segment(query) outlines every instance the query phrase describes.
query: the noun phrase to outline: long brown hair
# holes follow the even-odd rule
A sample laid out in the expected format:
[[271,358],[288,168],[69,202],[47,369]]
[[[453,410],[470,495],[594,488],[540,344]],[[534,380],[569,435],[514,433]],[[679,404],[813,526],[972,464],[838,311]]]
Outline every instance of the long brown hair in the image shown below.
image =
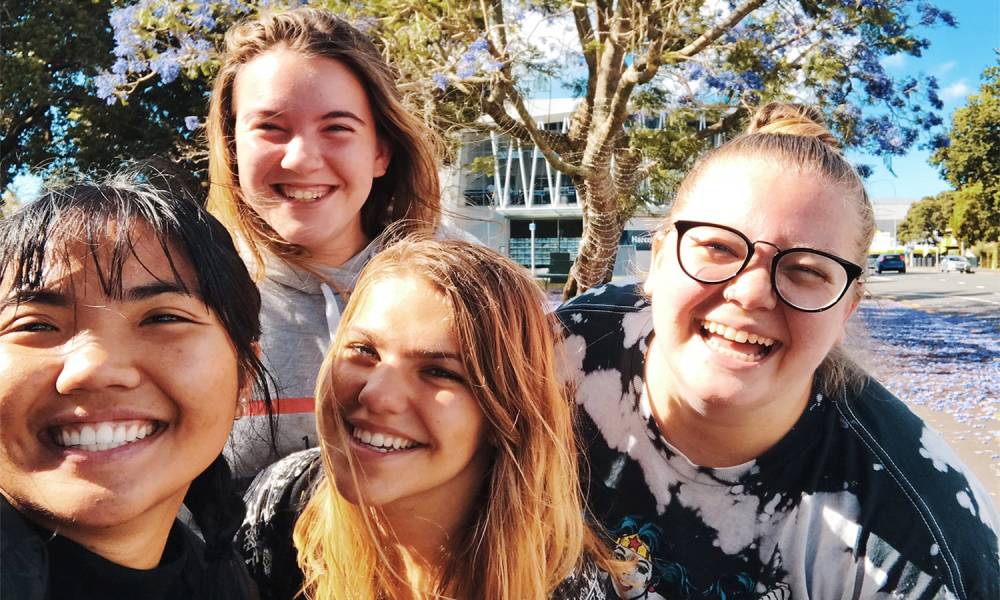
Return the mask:
[[262,251],[296,262],[308,259],[303,249],[284,240],[248,206],[238,184],[235,139],[234,82],[241,67],[261,54],[278,46],[310,56],[330,58],[347,66],[362,84],[371,106],[378,138],[390,147],[391,159],[385,174],[374,180],[370,194],[361,211],[362,229],[370,239],[376,238],[390,223],[405,219],[409,229],[434,228],[440,217],[440,195],[438,171],[439,139],[421,121],[406,110],[396,85],[396,75],[370,40],[356,28],[327,11],[305,7],[287,11],[269,13],[234,26],[227,32],[222,65],[213,85],[207,127],[210,160],[208,209],[247,244],[256,264],[258,275],[263,272]]
[[[294,539],[307,598],[349,598],[353,599],[446,597],[494,600],[542,600],[568,575],[586,551],[593,557],[603,553],[597,540],[584,523],[574,431],[574,406],[556,375],[555,322],[545,311],[545,297],[520,266],[484,247],[462,241],[410,240],[401,241],[380,252],[363,272],[342,319],[349,325],[376,281],[403,276],[420,278],[441,294],[452,309],[455,332],[473,395],[484,413],[493,460],[477,507],[461,539],[451,539],[446,566],[428,589],[413,589],[413,579],[406,576],[407,555],[395,542],[377,507],[351,504],[339,494],[333,480],[331,453],[342,452],[347,433],[334,393],[335,364],[345,344],[344,333],[338,333],[321,370],[315,395],[325,477],[295,526]],[[347,457],[356,481],[357,469],[349,452]]]

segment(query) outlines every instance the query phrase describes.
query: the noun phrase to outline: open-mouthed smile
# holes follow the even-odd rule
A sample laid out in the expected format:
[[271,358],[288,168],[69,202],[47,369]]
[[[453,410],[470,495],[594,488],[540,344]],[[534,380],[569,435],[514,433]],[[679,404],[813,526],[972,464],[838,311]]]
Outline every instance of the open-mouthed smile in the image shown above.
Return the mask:
[[374,432],[358,427],[354,427],[351,434],[355,441],[361,445],[371,450],[382,453],[387,453],[407,450],[423,446],[412,439],[380,432]]
[[140,441],[157,433],[164,427],[161,423],[149,420],[128,420],[126,421],[108,421],[70,424],[50,427],[48,431],[54,443],[60,447],[88,452],[99,452],[113,449]]
[[780,343],[773,339],[765,336],[743,330],[736,329],[730,326],[712,321],[704,320],[700,322],[700,332],[708,347],[721,355],[747,362],[758,362],[767,357]]
[[327,185],[306,185],[279,184],[272,186],[277,194],[289,201],[307,203],[314,202],[328,195],[337,189],[335,186]]

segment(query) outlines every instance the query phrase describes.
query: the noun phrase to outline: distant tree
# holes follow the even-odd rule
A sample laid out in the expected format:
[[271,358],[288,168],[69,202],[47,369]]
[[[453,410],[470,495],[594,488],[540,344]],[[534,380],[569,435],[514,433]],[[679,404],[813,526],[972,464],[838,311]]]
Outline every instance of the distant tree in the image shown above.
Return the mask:
[[115,41],[108,15],[120,2],[105,0],[0,0],[0,180],[0,189],[6,189],[15,175],[33,170],[42,174],[58,169],[114,168],[120,161],[162,155],[184,162],[189,170],[200,169],[197,142],[184,117],[204,113],[206,78],[178,78],[171,70],[159,70],[157,80],[136,81],[136,94],[125,104],[99,97],[95,78],[103,69],[115,69]]
[[897,225],[897,236],[901,241],[936,244],[943,238],[951,227],[951,221],[955,202],[953,191],[945,191],[934,196],[926,197],[914,203],[910,206],[904,219]]
[[997,65],[987,68],[982,75],[983,82],[977,94],[970,96],[967,105],[956,110],[953,115],[948,144],[935,151],[930,161],[939,167],[943,176],[959,191],[956,197],[956,231],[961,231],[966,241],[1000,241],[1000,60]]
[[[583,240],[564,294],[571,295],[609,279],[622,228],[645,197],[639,184],[648,178],[667,194],[696,153],[710,144],[713,135],[734,133],[755,105],[768,100],[797,97],[822,105],[846,145],[890,158],[905,153],[924,131],[940,126],[938,88],[933,78],[891,78],[878,61],[898,52],[918,56],[929,44],[915,29],[936,24],[955,25],[952,15],[925,1],[883,0],[737,0],[710,2],[694,0],[438,0],[431,2],[408,0],[316,0],[309,3],[333,9],[369,31],[397,67],[412,107],[444,131],[490,129],[539,147],[547,161],[574,181],[583,213]],[[216,44],[230,23],[265,7],[297,5],[300,1],[140,0],[112,10],[116,61],[96,80],[100,95],[131,100],[148,95],[150,80],[204,76],[218,65],[205,48]],[[540,128],[528,109],[536,82],[554,78],[578,90],[580,101],[565,132]],[[669,115],[662,130],[643,129],[643,120],[663,113]]]

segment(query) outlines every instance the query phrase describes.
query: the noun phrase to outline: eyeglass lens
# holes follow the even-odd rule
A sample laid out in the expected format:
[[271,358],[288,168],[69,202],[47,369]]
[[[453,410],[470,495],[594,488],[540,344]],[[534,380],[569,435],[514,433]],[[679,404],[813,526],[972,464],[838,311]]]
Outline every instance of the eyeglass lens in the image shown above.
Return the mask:
[[[805,250],[798,250],[783,254],[774,267],[774,281],[777,293],[789,304],[805,310],[814,310],[824,308],[833,303],[840,297],[848,284],[849,275],[843,266],[831,258]],[[750,249],[747,241],[734,232],[711,226],[696,226],[683,233],[679,243],[679,259],[683,268],[691,277],[704,283],[718,283],[734,277],[745,265]]]

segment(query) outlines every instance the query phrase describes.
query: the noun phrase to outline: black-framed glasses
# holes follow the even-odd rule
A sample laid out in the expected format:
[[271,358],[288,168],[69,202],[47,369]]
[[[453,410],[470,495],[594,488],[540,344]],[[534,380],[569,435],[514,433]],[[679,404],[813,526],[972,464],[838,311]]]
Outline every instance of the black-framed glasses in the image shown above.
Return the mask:
[[794,248],[782,249],[769,241],[752,241],[740,231],[727,226],[705,222],[678,220],[673,224],[677,234],[677,256],[681,269],[691,278],[704,284],[720,284],[731,280],[739,275],[751,261],[757,244],[765,244],[778,250],[771,260],[770,279],[777,296],[786,305],[803,312],[821,312],[834,306],[844,295],[852,283],[862,275],[864,270],[861,266],[829,253],[809,248]]

